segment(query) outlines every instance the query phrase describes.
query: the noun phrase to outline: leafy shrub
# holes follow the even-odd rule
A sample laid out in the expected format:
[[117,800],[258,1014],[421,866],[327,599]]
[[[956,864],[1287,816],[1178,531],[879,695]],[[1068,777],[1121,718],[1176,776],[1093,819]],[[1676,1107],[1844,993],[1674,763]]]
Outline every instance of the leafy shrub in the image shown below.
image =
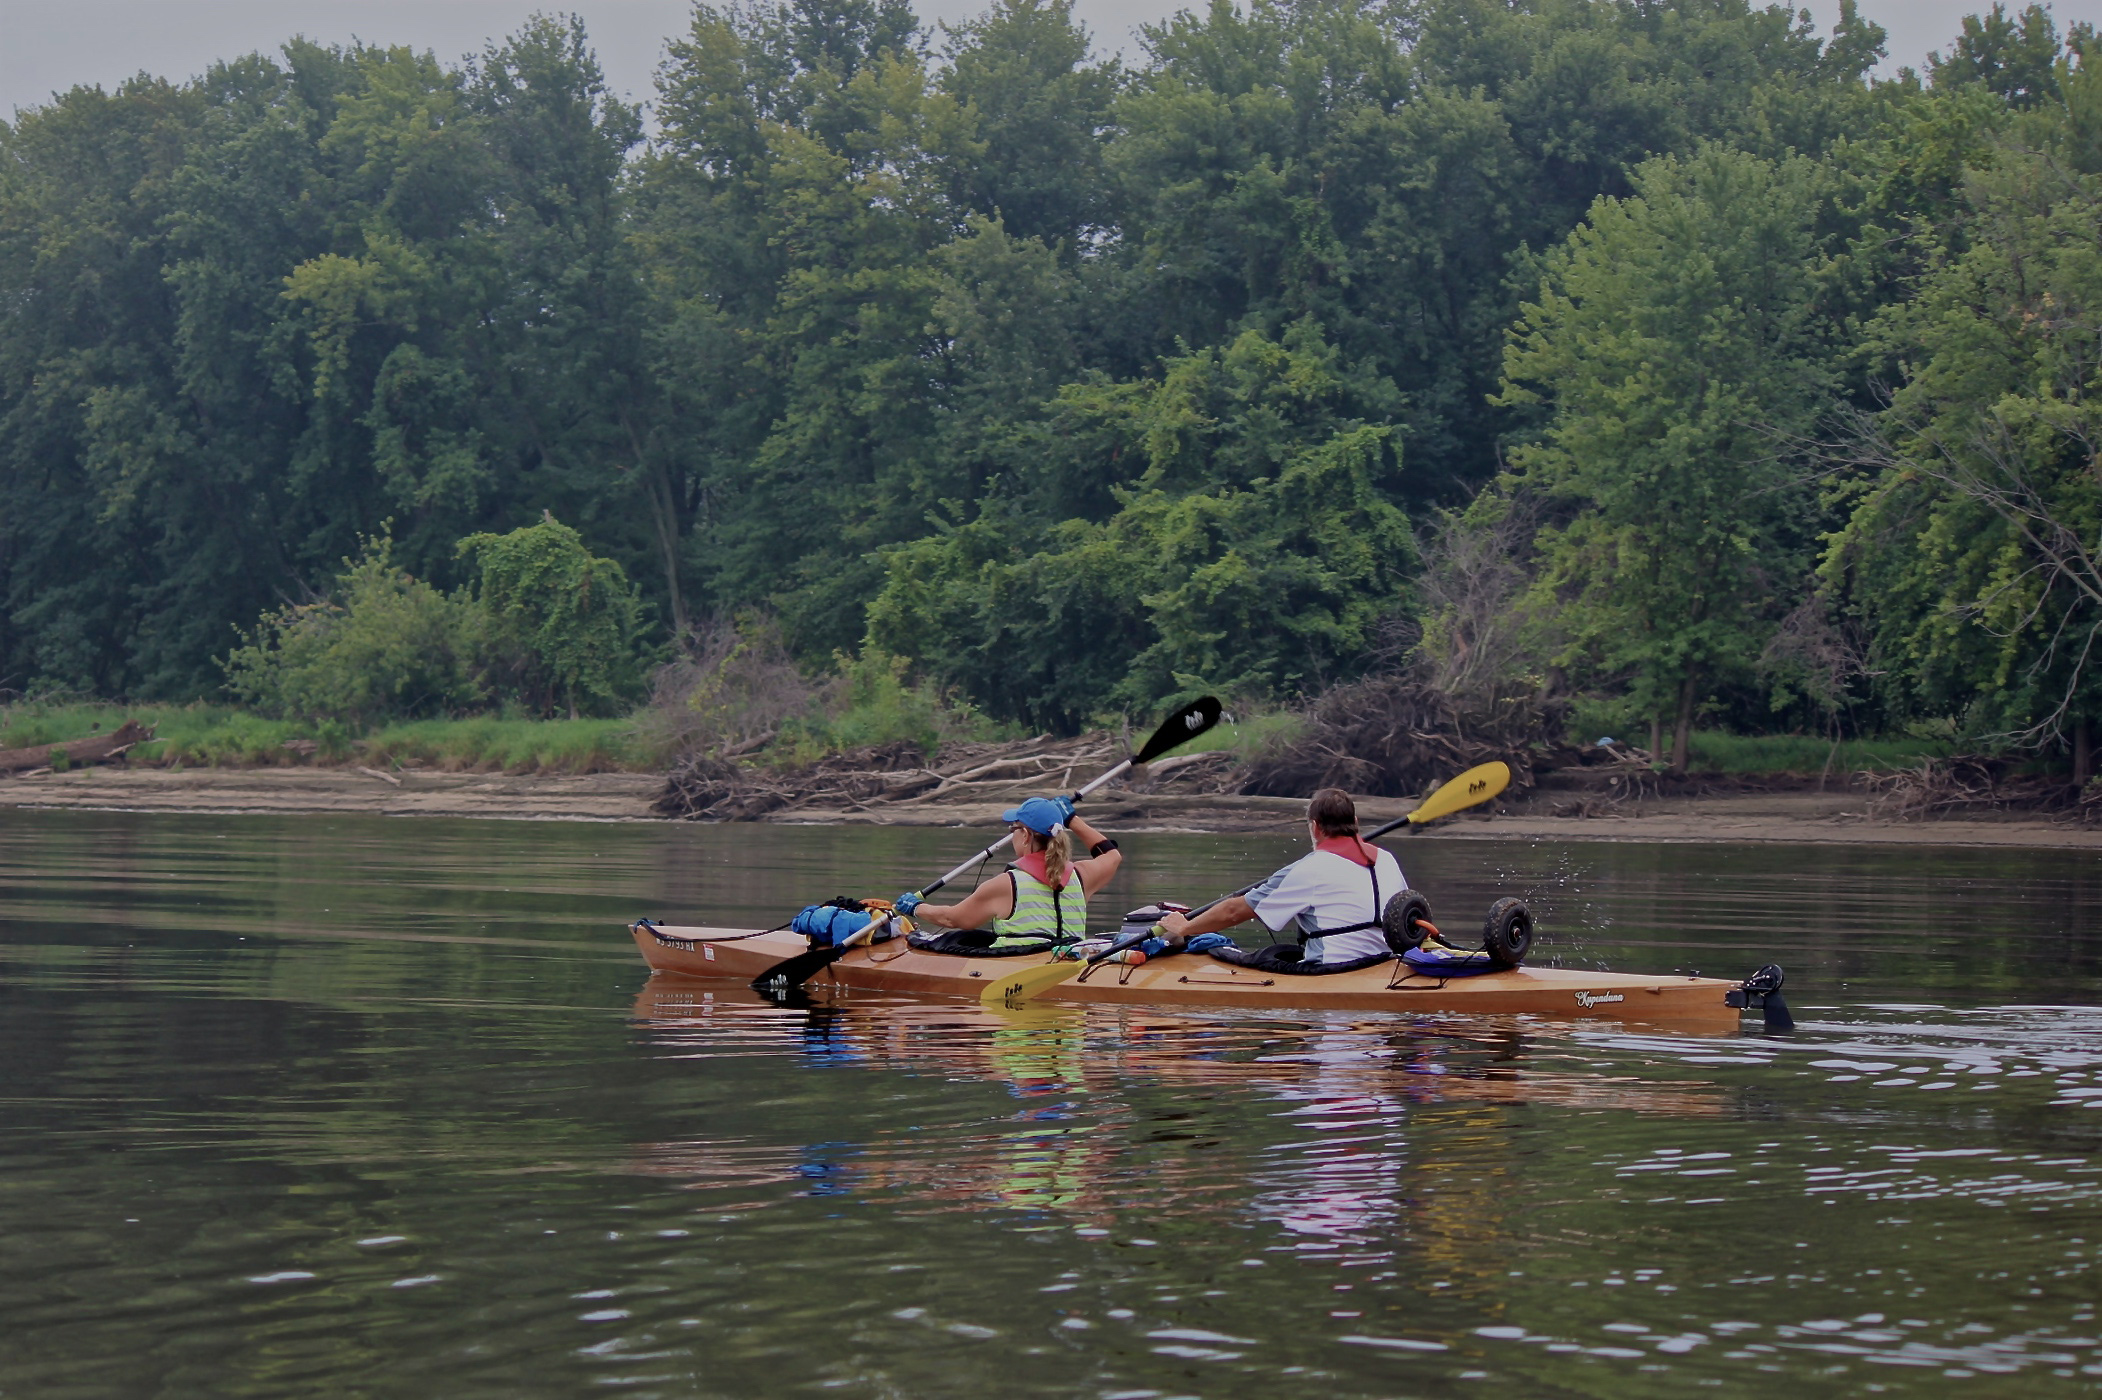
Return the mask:
[[827,696],[829,715],[810,724],[805,732],[831,750],[857,750],[906,741],[916,744],[924,755],[933,756],[948,742],[1006,737],[1005,733],[970,706],[945,695],[932,680],[911,680],[909,662],[870,645],[858,656],[836,655],[840,671]]
[[572,719],[585,710],[608,713],[640,694],[642,677],[637,645],[642,620],[641,605],[625,573],[616,562],[590,554],[578,532],[544,513],[540,523],[504,534],[478,533],[459,541],[458,554],[474,559],[480,572],[477,600],[482,612],[485,678],[497,692],[512,696],[546,716],[565,706]]
[[729,760],[764,750],[769,765],[810,763],[837,752],[907,743],[929,757],[951,742],[1009,737],[1008,731],[926,678],[913,679],[909,662],[870,644],[858,655],[835,653],[836,674],[826,678],[806,675],[791,658],[776,618],[749,609],[734,618],[704,623],[690,641],[688,653],[654,672],[652,703],[636,717],[638,741],[666,756],[711,754]]
[[335,595],[316,603],[290,605],[261,618],[254,632],[223,661],[229,691],[267,713],[288,718],[338,720],[358,728],[383,718],[440,715],[477,704],[484,698],[471,666],[477,627],[470,602],[446,595],[392,565],[389,539],[367,540],[365,554],[338,577]]

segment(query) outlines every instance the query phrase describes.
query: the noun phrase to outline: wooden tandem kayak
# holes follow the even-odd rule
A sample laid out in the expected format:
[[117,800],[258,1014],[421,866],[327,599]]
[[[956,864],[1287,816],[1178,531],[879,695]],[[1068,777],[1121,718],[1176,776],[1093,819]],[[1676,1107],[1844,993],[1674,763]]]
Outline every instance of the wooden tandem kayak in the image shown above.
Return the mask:
[[[1276,976],[1194,954],[1179,954],[1136,965],[1108,963],[1041,993],[1038,999],[1064,1002],[1487,1014],[1523,1014],[1733,1027],[1743,1014],[1724,1000],[1741,985],[1724,979],[1689,976],[1647,976],[1531,966],[1452,980],[1405,973],[1389,963],[1353,972],[1312,976]],[[851,950],[814,977],[812,988],[836,985],[898,993],[980,997],[989,982],[1044,963],[1045,957],[974,958],[919,951],[898,940]],[[629,929],[653,972],[747,982],[810,946],[799,933],[636,923]]]

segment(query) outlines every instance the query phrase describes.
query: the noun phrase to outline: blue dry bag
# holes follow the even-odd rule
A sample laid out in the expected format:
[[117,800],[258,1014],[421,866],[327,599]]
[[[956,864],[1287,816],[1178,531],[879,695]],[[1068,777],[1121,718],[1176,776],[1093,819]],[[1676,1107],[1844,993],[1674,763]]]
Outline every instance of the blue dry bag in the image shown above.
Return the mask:
[[811,938],[817,946],[835,946],[868,926],[874,920],[868,912],[842,908],[835,904],[806,906],[791,922],[792,929]]

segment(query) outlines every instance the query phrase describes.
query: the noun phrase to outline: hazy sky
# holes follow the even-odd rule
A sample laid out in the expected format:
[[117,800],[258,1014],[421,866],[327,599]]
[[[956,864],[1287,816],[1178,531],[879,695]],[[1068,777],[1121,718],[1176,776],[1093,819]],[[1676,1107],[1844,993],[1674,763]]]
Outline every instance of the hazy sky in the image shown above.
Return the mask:
[[[513,29],[533,10],[581,13],[614,89],[645,99],[666,37],[684,27],[689,0],[283,0],[0,0],[0,113],[47,101],[52,92],[83,83],[107,88],[140,71],[181,79],[199,73],[214,60],[256,50],[272,51],[294,33],[325,42],[405,43],[452,60]],[[1861,9],[1890,32],[1891,63],[1917,65],[1929,49],[1946,47],[1962,16],[1985,7],[1977,0],[1861,0]],[[1076,10],[1104,48],[1126,48],[1136,27],[1185,7],[1189,0],[1078,0]],[[984,9],[984,0],[918,0],[918,10],[927,21],[955,20]],[[2102,0],[2058,0],[2052,7],[2061,24],[2082,19],[2102,23]],[[1812,13],[1825,25],[1837,14],[1838,0],[1810,0]]]

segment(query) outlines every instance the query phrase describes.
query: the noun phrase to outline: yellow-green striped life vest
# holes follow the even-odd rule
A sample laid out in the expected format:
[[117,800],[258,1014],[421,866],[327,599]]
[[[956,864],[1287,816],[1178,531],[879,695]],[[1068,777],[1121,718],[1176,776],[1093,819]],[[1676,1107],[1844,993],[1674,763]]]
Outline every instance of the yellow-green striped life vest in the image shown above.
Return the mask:
[[1079,873],[1073,872],[1062,890],[1055,890],[1025,870],[1010,866],[1009,874],[1014,893],[1013,914],[992,924],[997,946],[1005,939],[1078,939],[1086,933],[1087,899]]

